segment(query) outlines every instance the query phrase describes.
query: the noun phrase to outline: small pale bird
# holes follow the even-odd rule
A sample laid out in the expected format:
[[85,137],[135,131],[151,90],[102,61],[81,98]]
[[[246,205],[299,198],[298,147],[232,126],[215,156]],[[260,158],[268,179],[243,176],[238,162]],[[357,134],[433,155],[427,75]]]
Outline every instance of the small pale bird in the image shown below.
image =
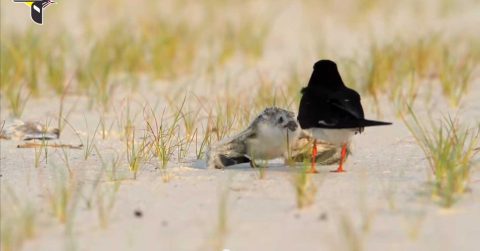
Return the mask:
[[14,121],[5,122],[1,125],[0,134],[0,139],[4,139],[11,140],[9,139],[20,140],[25,140],[25,141],[37,139],[40,140],[51,140],[58,139],[60,135],[60,130],[57,128],[50,128],[41,123],[37,122],[30,121],[26,122],[19,120],[12,120]]
[[300,102],[298,118],[301,128],[310,133],[314,140],[312,151],[312,163],[310,172],[316,172],[315,163],[317,151],[316,146],[316,139],[323,141],[342,147],[341,154],[338,168],[334,172],[344,172],[343,166],[347,153],[347,149],[354,134],[363,132],[364,127],[387,125],[392,123],[386,122],[369,120],[365,119],[360,96],[356,91],[345,86],[334,62],[329,60],[321,60],[315,63],[313,72],[307,86],[300,91],[303,94]]
[[207,163],[209,167],[214,167],[218,169],[237,164],[244,163],[252,163],[256,160],[269,160],[281,157],[287,157],[288,152],[298,139],[301,130],[294,113],[277,107],[271,107],[265,109],[262,113],[257,116],[248,128],[232,137],[224,139],[214,144],[207,152]]

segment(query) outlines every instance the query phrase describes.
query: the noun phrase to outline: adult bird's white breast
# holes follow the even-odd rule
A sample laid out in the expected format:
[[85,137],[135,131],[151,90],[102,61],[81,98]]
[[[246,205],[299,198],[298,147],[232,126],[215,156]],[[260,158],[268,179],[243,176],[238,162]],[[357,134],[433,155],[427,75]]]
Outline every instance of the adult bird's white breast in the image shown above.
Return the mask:
[[335,129],[325,128],[312,128],[305,130],[314,138],[323,141],[336,145],[341,146],[341,145],[350,143],[350,141],[352,137],[358,130],[357,128]]

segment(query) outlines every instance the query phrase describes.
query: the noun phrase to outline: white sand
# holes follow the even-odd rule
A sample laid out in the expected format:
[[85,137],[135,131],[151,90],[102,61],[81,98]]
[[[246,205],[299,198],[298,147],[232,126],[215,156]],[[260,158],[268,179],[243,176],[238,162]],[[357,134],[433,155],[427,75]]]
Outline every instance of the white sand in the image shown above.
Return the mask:
[[[0,147],[2,205],[12,189],[21,201],[32,201],[38,217],[35,237],[25,242],[22,250],[212,250],[221,235],[216,234],[219,214],[220,197],[227,191],[227,230],[222,247],[226,250],[347,250],[397,250],[478,250],[480,245],[480,176],[477,167],[472,173],[470,189],[451,210],[443,209],[428,196],[422,195],[431,174],[425,157],[401,121],[395,117],[389,102],[382,99],[382,119],[394,122],[393,126],[366,129],[364,133],[355,137],[354,153],[346,163],[347,172],[342,174],[330,173],[336,166],[319,167],[320,173],[312,176],[318,190],[314,206],[300,210],[296,208],[293,180],[296,170],[285,166],[281,160],[272,161],[264,179],[259,179],[259,172],[246,165],[240,165],[224,170],[206,170],[203,160],[196,160],[193,148],[186,158],[178,161],[174,158],[168,167],[170,182],[164,182],[162,175],[153,162],[143,163],[136,180],[126,180],[121,182],[106,228],[100,228],[97,196],[102,189],[112,189],[113,185],[104,174],[95,192],[91,192],[101,171],[101,161],[95,150],[87,161],[83,159],[84,150],[66,150],[78,192],[70,232],[52,216],[47,194],[55,182],[55,176],[66,172],[62,149],[48,149],[48,164],[43,158],[38,168],[34,167],[34,149],[16,149],[21,142],[2,140]],[[322,22],[311,24],[303,16],[315,11],[299,4],[284,4],[275,17],[264,54],[254,66],[230,64],[219,76],[234,75],[238,84],[236,88],[245,88],[258,71],[282,80],[284,70],[293,65],[303,68],[302,82],[308,80],[311,65],[319,56],[312,50],[315,35],[310,31],[325,32],[325,47],[338,47],[338,58],[359,54],[368,42],[367,36],[344,26],[336,27],[335,13],[323,13]],[[388,25],[371,17],[368,22],[358,24],[360,32],[370,27],[377,39],[408,31],[415,35],[421,35],[416,25],[426,30],[444,30],[449,33],[478,30],[473,23],[479,23],[478,4],[477,8],[453,17],[439,18],[433,14],[424,20],[415,19],[404,9],[394,12]],[[210,89],[218,88],[218,94],[224,87],[221,82],[204,88],[200,80],[194,84],[179,81],[173,85],[163,84],[153,87],[147,83],[142,83],[138,94],[131,95],[133,101],[166,104],[164,93],[171,88],[187,89],[208,101]],[[99,120],[99,112],[87,110],[87,98],[67,96],[66,111],[76,104],[68,119],[81,134],[83,140],[93,132]],[[29,100],[22,119],[56,122],[59,98],[49,96]],[[118,153],[121,161],[119,177],[133,177],[126,166],[125,143],[115,136],[104,139],[97,135],[95,142],[103,158],[108,162]],[[464,121],[478,124],[480,116],[480,85],[478,71],[472,79],[471,88],[463,100],[459,115]],[[120,132],[116,120],[125,109],[123,98],[127,96],[127,91],[121,90],[116,93],[112,103],[112,112],[106,116],[108,125],[113,125],[113,131]],[[441,96],[436,94],[432,105],[436,113],[452,111]],[[61,143],[80,144],[79,140],[70,128],[66,127],[60,138]],[[140,105],[134,104],[132,114],[139,114],[135,121],[139,139],[144,123]],[[371,99],[365,97],[364,104],[367,116],[373,119],[378,118],[373,112]],[[27,16],[8,4],[2,2],[2,16],[11,9],[16,11],[14,15]],[[8,117],[8,110],[2,96],[2,120]],[[427,109],[417,104],[418,114],[424,114]],[[144,215],[139,218],[133,214],[139,209]],[[63,8],[66,2],[59,2],[55,8]],[[87,207],[91,197],[92,208]],[[2,222],[8,216],[2,215]]]

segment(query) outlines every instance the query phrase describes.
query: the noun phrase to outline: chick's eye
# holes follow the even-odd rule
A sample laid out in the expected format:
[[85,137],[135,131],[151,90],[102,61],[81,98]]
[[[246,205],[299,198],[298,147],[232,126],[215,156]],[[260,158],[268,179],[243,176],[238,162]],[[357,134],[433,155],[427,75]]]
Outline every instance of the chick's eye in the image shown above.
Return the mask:
[[278,120],[278,124],[279,122],[280,124],[284,122],[283,116],[282,118],[281,116]]

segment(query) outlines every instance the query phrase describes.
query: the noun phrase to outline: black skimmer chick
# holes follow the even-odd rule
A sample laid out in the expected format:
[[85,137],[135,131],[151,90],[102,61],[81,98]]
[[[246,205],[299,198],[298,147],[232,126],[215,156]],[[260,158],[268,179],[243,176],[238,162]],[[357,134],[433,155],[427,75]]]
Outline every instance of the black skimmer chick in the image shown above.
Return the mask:
[[250,126],[243,131],[232,137],[221,140],[215,144],[208,150],[207,157],[207,161],[208,167],[214,167],[218,169],[237,164],[250,162],[252,165],[255,160],[269,160],[281,157],[286,157],[289,151],[299,137],[301,130],[294,113],[277,107],[271,107],[266,109],[254,119]]
[[336,172],[344,172],[343,166],[347,153],[347,148],[350,143],[352,136],[363,131],[364,127],[387,125],[392,123],[386,122],[369,120],[365,119],[360,96],[356,91],[345,86],[334,62],[329,60],[321,60],[315,63],[313,72],[307,86],[301,90],[302,94],[299,109],[298,120],[302,129],[310,133],[314,139],[312,154],[312,164],[310,172],[316,172],[315,166],[317,150],[316,147],[317,139],[342,147],[341,156]]

